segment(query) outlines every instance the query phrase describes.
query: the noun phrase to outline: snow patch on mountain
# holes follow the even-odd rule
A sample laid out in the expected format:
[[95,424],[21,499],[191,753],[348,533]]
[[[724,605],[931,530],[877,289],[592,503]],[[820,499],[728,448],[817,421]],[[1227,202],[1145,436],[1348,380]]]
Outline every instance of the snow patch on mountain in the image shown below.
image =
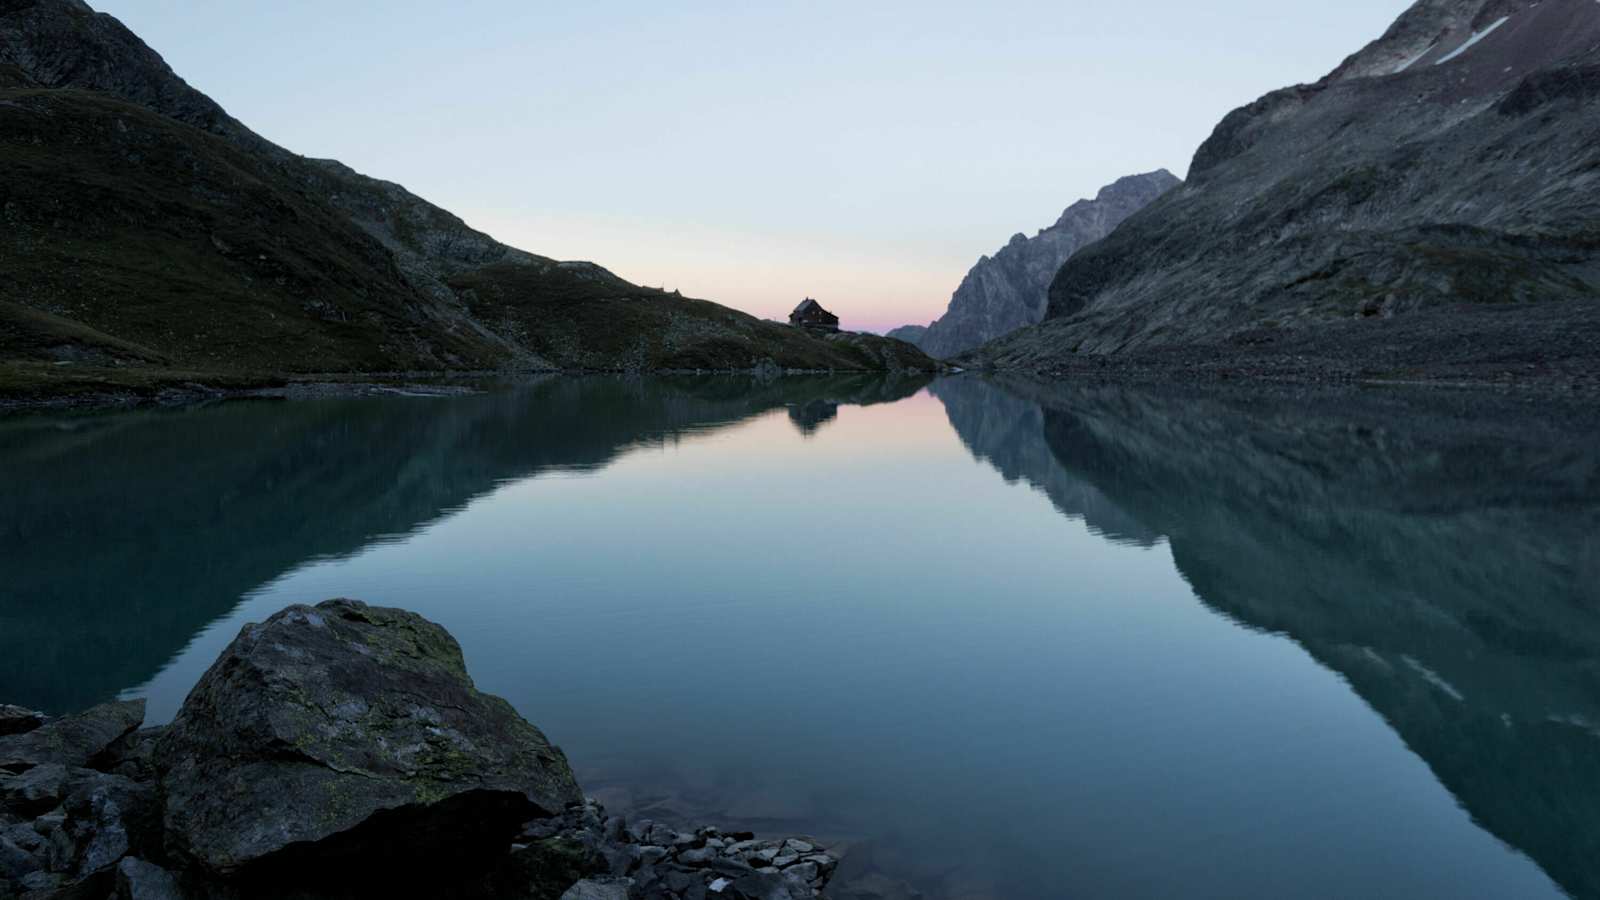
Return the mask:
[[1511,17],[1507,16],[1499,19],[1480,32],[1475,31],[1462,45],[1436,62],[1435,65],[1442,65],[1458,58],[1509,21]]

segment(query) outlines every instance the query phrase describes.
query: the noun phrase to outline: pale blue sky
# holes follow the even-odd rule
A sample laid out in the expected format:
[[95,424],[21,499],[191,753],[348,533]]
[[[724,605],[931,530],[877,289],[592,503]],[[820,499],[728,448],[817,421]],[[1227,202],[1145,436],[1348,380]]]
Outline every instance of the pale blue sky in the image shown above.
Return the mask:
[[177,71],[261,134],[299,153],[337,158],[368,174],[398,182],[511,244],[554,257],[594,260],[637,282],[676,289],[777,318],[806,295],[818,297],[854,328],[877,329],[938,316],[968,266],[1016,233],[1048,226],[1065,206],[1121,175],[1165,166],[1183,176],[1194,150],[1226,112],[1280,86],[1315,80],[1388,26],[1409,0],[1355,0],[1310,4],[1267,0],[957,3],[942,1],[657,4],[617,0],[556,4],[510,0],[348,0],[196,3],[191,0],[90,0],[140,33]]

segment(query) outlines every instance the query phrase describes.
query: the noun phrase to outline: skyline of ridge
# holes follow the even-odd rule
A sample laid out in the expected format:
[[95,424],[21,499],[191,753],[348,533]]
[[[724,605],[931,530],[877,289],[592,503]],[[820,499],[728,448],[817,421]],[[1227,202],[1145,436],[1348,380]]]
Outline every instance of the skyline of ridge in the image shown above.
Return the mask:
[[591,260],[636,283],[666,287],[780,321],[805,295],[822,299],[852,329],[878,331],[939,316],[967,269],[1014,234],[1046,228],[1065,207],[1124,175],[1165,167],[1183,176],[1194,149],[1226,112],[1280,86],[1315,80],[1388,26],[1406,2],[1366,0],[1337,9],[1282,10],[1262,0],[1232,0],[1203,11],[1163,0],[1135,19],[1110,10],[1061,10],[1030,1],[976,30],[960,4],[799,13],[789,8],[648,10],[624,1],[557,10],[524,9],[503,0],[481,0],[455,12],[424,8],[397,11],[364,1],[329,9],[298,0],[265,8],[195,8],[162,0],[102,0],[94,8],[115,15],[159,51],[179,74],[261,134],[303,155],[338,159],[367,174],[401,184],[507,243],[555,258]]

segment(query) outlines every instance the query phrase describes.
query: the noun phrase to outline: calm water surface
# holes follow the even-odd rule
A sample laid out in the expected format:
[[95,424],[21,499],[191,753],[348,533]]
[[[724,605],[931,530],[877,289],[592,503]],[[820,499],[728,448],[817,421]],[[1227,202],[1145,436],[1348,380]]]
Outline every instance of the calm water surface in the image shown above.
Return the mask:
[[839,883],[878,873],[936,898],[1179,897],[1600,897],[1600,435],[1560,429],[1543,411],[1452,417],[1391,397],[1322,402],[991,384],[968,377],[934,382],[559,379],[461,398],[368,397],[0,422],[0,700],[68,711],[119,695],[149,697],[152,721],[164,721],[238,629],[289,604],[345,596],[417,610],[456,634],[480,688],[505,696],[567,751],[590,793],[631,815],[822,835],[855,846]]

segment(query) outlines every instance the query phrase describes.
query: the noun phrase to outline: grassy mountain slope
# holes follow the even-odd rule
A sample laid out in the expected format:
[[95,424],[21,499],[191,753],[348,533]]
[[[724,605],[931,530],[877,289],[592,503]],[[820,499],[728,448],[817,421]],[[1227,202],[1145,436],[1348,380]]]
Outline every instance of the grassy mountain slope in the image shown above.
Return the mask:
[[621,369],[782,367],[812,369],[933,368],[933,363],[910,346],[864,337],[828,340],[707,303],[636,286],[591,263],[562,263],[505,246],[394,184],[364,176],[336,162],[299,157],[256,135],[172,72],[157,54],[114,19],[73,0],[0,0],[0,164],[8,174],[0,188],[0,394],[44,395],[122,385],[138,390],[175,381],[237,382],[313,373],[579,368]]

